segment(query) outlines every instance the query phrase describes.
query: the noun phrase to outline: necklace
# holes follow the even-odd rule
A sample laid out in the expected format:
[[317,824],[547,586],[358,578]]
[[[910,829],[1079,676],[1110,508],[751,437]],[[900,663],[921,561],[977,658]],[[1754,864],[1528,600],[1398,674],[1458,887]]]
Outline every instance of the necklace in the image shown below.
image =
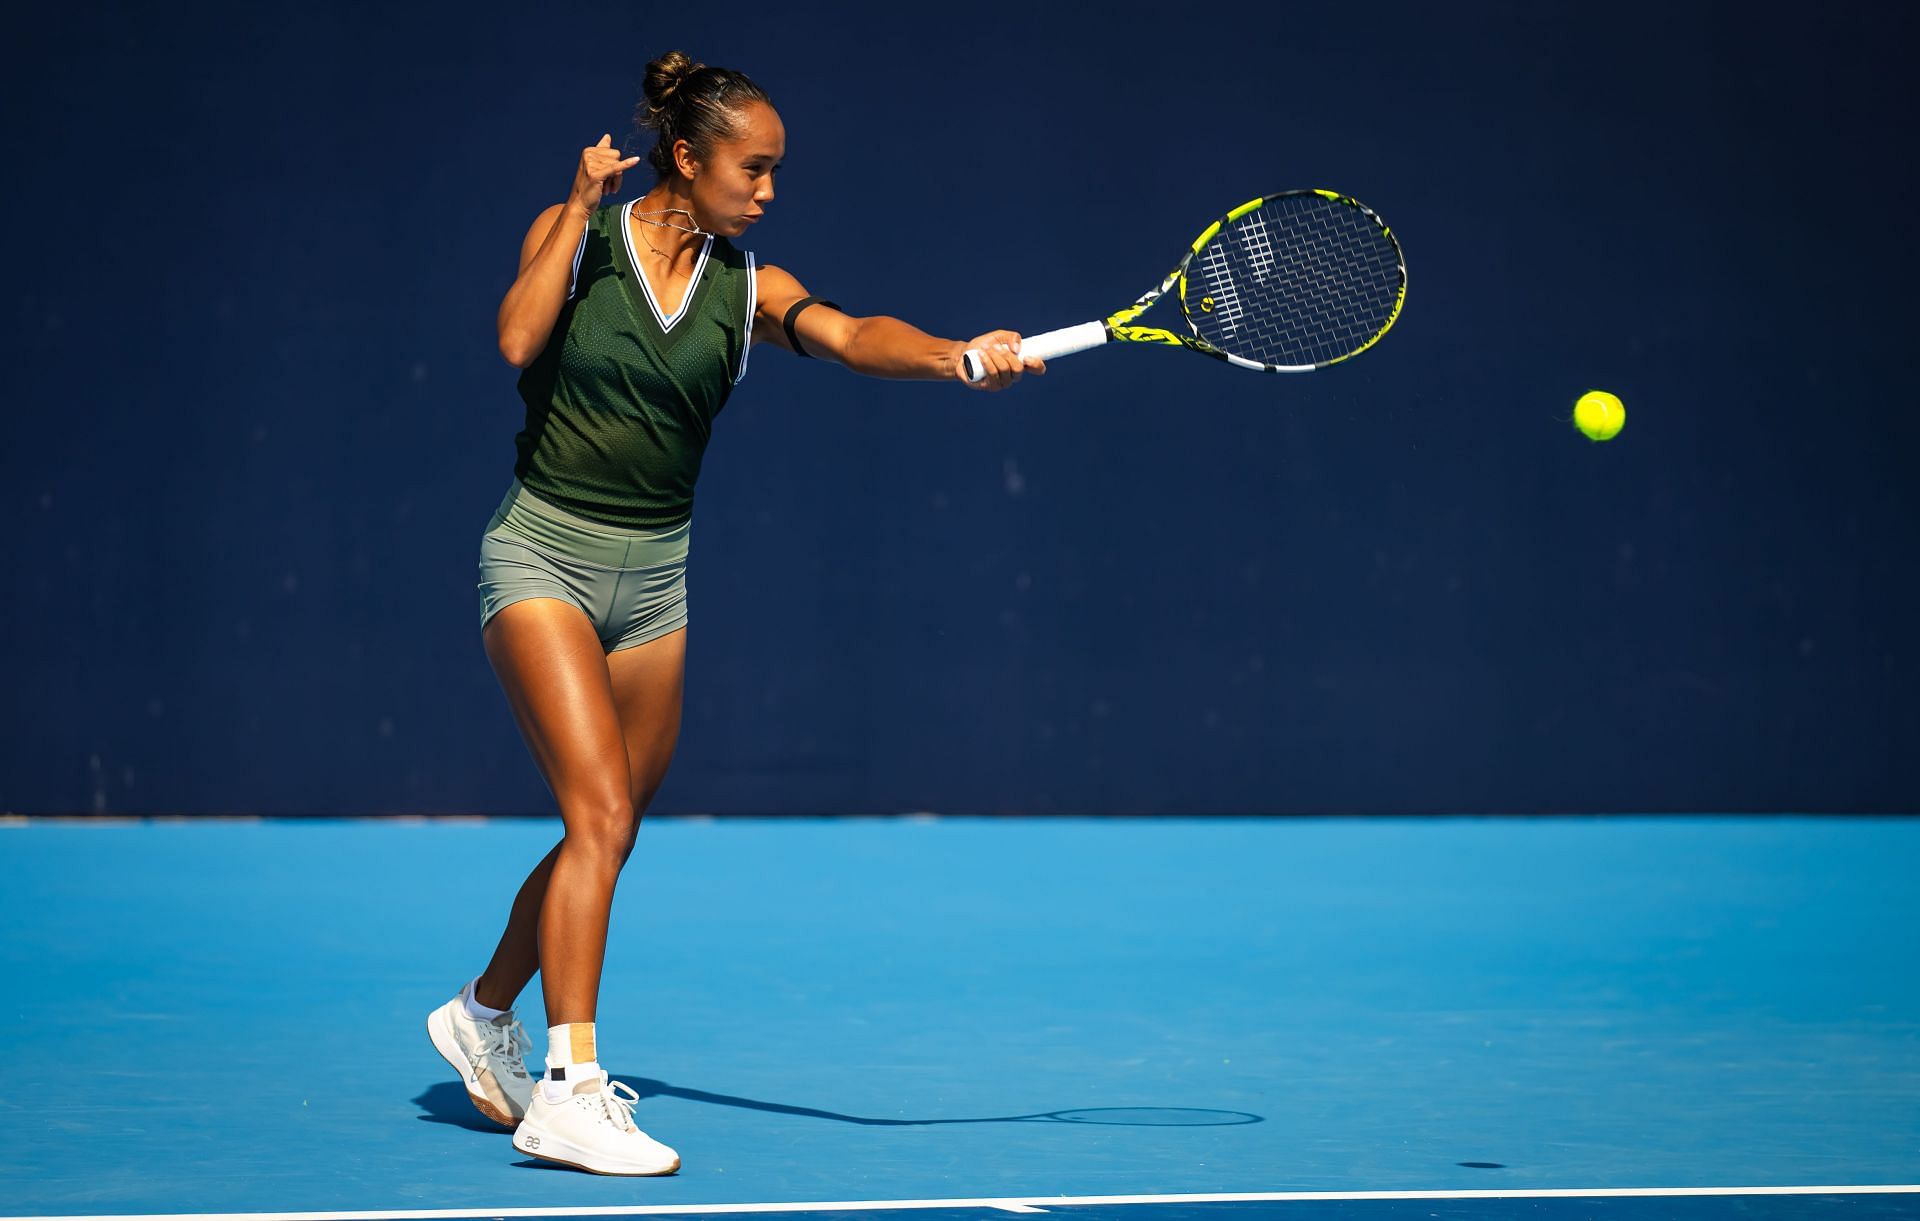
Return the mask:
[[[676,207],[644,213],[636,209],[632,213],[633,217],[644,224],[683,233],[711,237],[712,235],[699,228],[691,212]],[[683,272],[677,267],[675,258],[655,246],[644,232],[640,235],[644,243],[652,253],[664,260],[670,277],[686,278],[689,273]],[[688,222],[685,226],[668,221],[649,219],[653,216],[671,216],[675,214],[685,216]]]
[[[699,228],[696,220],[689,210],[677,208],[669,208],[643,212],[635,209],[631,214],[643,223],[657,227],[673,229],[677,231],[696,235],[713,236],[706,231]],[[687,217],[687,224],[683,225],[649,219],[652,216],[668,216],[676,214]]]

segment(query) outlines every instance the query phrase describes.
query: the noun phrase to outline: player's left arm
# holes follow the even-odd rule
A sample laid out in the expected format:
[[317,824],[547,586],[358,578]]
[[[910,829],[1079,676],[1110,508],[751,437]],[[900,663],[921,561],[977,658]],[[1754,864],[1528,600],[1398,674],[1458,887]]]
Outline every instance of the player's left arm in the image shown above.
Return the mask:
[[[794,320],[794,334],[807,356],[835,360],[851,370],[871,376],[897,379],[956,380],[971,388],[997,391],[1010,385],[1025,372],[1045,373],[1045,363],[1016,356],[1019,334],[1004,330],[992,331],[967,342],[934,337],[897,318],[882,316],[854,317],[822,302],[804,308]],[[792,352],[793,346],[783,323],[790,308],[810,295],[794,276],[776,266],[759,266],[755,272],[756,312],[753,327],[753,343],[768,342]],[[969,348],[981,351],[988,375],[978,383],[967,382],[961,357]]]

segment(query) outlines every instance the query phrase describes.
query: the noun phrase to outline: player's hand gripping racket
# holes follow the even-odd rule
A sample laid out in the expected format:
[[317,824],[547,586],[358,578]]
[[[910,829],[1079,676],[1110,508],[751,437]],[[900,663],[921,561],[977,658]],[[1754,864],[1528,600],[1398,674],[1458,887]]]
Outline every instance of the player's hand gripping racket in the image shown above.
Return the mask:
[[[1405,296],[1406,272],[1400,247],[1383,220],[1360,202],[1329,190],[1298,190],[1253,199],[1207,227],[1161,283],[1110,317],[1022,338],[1019,355],[1045,361],[1083,351],[1111,341],[1178,345],[1254,371],[1307,372],[1350,358],[1376,343],[1396,320]],[[1176,285],[1185,331],[1133,325],[1134,320]],[[980,381],[985,372],[977,349],[963,354],[968,381]]]

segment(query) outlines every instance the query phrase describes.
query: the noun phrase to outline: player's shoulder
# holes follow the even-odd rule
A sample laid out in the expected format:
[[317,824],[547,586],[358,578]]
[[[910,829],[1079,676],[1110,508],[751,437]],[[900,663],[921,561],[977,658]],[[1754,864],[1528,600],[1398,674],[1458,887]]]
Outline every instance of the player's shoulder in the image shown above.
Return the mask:
[[566,207],[566,203],[556,203],[547,206],[540,211],[530,224],[529,232],[543,235],[549,231]]
[[[546,206],[531,222],[522,243],[521,262],[523,268],[545,241],[567,205],[560,203]],[[581,236],[582,247],[589,244],[597,237],[604,238],[607,232],[605,214],[613,209],[599,208],[590,216]]]
[[762,260],[756,262],[755,270],[757,283],[763,296],[767,296],[770,291],[792,290],[799,294],[801,287],[797,278],[783,268]]
[[723,266],[736,271],[744,271],[751,266],[757,268],[759,264],[754,252],[738,247],[724,235],[714,234],[709,247],[708,257]]

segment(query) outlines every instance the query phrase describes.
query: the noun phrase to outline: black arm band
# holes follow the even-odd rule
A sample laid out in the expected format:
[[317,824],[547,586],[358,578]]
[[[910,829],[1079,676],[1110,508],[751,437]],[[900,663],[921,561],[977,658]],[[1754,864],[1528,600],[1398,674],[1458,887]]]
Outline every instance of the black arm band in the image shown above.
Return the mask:
[[794,303],[785,314],[782,325],[792,350],[796,354],[804,358],[812,358],[803,347],[795,331],[795,321],[799,314],[811,305],[820,304],[837,310],[841,308],[836,303],[815,295],[810,295]]

